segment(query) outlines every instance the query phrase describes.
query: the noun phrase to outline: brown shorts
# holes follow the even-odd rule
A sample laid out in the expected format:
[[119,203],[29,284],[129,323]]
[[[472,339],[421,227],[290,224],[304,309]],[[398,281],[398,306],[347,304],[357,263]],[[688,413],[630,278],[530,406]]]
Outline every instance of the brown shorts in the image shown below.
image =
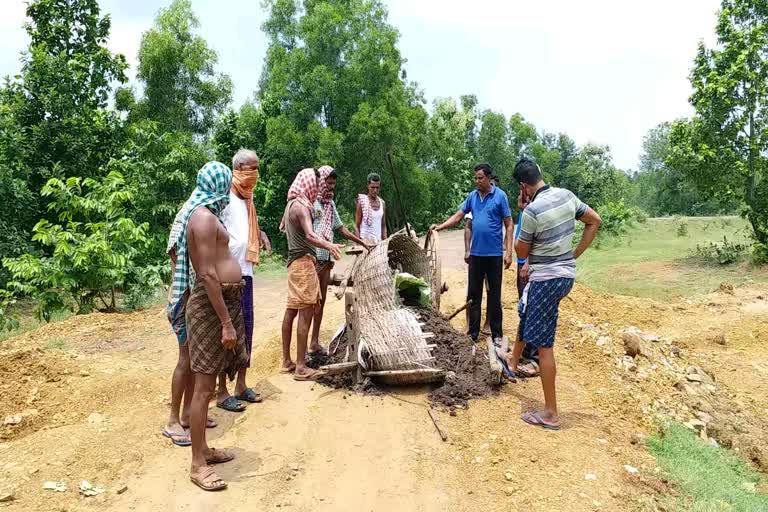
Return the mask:
[[288,287],[287,308],[299,310],[318,305],[321,299],[319,280],[315,264],[315,258],[309,255],[305,255],[291,262],[288,268]]
[[222,294],[238,338],[234,350],[227,350],[221,342],[222,324],[211,304],[204,286],[199,283],[191,293],[186,308],[187,342],[189,346],[191,368],[193,372],[209,375],[217,375],[222,372],[226,372],[231,381],[239,370],[248,364],[241,300],[243,288],[242,284],[222,284]]

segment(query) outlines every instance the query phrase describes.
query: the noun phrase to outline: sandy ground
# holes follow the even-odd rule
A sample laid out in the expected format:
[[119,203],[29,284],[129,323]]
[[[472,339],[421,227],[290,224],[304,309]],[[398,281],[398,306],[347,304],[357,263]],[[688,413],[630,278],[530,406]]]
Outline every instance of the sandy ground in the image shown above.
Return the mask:
[[[161,306],[131,314],[82,316],[47,326],[5,342],[0,349],[0,418],[22,413],[23,423],[0,429],[0,500],[9,493],[14,500],[0,504],[9,510],[40,511],[112,510],[160,511],[164,510],[421,511],[594,511],[654,510],[655,497],[670,492],[637,437],[653,427],[653,419],[644,408],[646,396],[673,393],[650,382],[629,385],[619,377],[613,359],[585,338],[582,327],[589,322],[611,333],[630,325],[674,339],[692,360],[709,367],[750,414],[768,416],[767,288],[747,287],[673,304],[595,294],[580,285],[565,302],[557,348],[563,431],[549,432],[524,425],[518,415],[541,400],[540,382],[534,380],[506,385],[498,397],[475,401],[452,418],[445,410],[436,412],[450,439],[442,443],[428,416],[425,389],[401,389],[382,397],[363,396],[310,383],[300,383],[278,373],[280,328],[286,283],[280,278],[256,283],[254,350],[249,380],[267,399],[239,415],[211,408],[219,426],[209,431],[215,447],[233,447],[238,459],[217,469],[230,488],[222,493],[204,493],[189,482],[190,449],[175,447],[159,434],[168,414],[170,376],[178,350]],[[460,232],[442,236],[443,276],[451,288],[443,297],[442,310],[448,313],[464,302],[466,283]],[[514,273],[508,271],[504,283],[505,330],[511,334],[516,327]],[[343,321],[342,301],[329,301],[322,333],[326,341]],[[77,493],[82,479],[106,490],[100,495],[86,498]],[[65,493],[42,489],[46,481],[64,482]],[[710,340],[721,332],[728,339],[724,347]],[[464,329],[463,314],[454,319],[455,327]],[[624,464],[640,469],[637,475],[628,474]]]

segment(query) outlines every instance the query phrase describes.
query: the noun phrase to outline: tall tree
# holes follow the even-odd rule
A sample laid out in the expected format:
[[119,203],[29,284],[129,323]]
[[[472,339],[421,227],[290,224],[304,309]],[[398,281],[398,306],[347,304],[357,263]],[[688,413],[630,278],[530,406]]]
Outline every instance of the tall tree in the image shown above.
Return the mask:
[[27,249],[31,229],[40,217],[54,218],[54,213],[48,211],[40,195],[40,191],[49,178],[76,175],[85,177],[98,175],[104,163],[114,156],[124,139],[118,117],[106,108],[112,82],[125,82],[125,57],[111,53],[106,45],[110,29],[110,18],[101,15],[97,0],[34,0],[28,4],[26,30],[30,40],[28,50],[22,54],[21,74],[13,80],[7,79],[0,91],[0,197],[4,206],[0,206],[0,257],[14,256]]
[[169,7],[159,11],[153,28],[143,34],[138,59],[137,79],[143,84],[144,96],[135,106],[134,117],[140,119],[150,119],[157,122],[163,130],[190,132],[199,135],[206,135],[212,131],[216,119],[226,108],[231,101],[232,83],[228,75],[216,73],[215,69],[218,59],[216,52],[209,47],[204,39],[195,33],[199,26],[199,21],[192,10],[191,0],[174,0]]
[[[385,154],[391,153],[398,171],[405,203],[422,202],[429,194],[429,187],[423,183],[426,174],[416,166],[424,153],[426,115],[421,97],[412,84],[407,84],[402,66],[403,60],[397,47],[398,32],[387,22],[387,9],[377,0],[274,0],[266,2],[270,15],[264,25],[270,44],[260,84],[258,100],[267,116],[266,168],[262,179],[276,190],[278,200],[300,166],[327,163],[339,168],[340,174],[337,204],[342,208],[352,209],[354,193],[364,189],[366,175],[371,171],[378,171],[385,176],[383,193],[388,199],[393,190],[385,172]],[[276,217],[266,219],[268,224],[276,225],[282,209],[276,204],[261,209]],[[396,214],[396,202],[390,201],[390,214]]]
[[477,147],[477,155],[478,159],[491,165],[494,171],[500,178],[503,184],[508,183],[511,178],[514,165],[513,159],[514,157],[510,150],[509,141],[509,128],[504,114],[487,110],[481,117],[482,124],[479,133]]
[[682,121],[675,123],[670,136],[672,145],[670,163],[690,177],[700,190],[724,202],[736,200],[745,204],[744,212],[752,226],[756,240],[765,247],[768,242],[768,182],[764,179],[768,160],[768,29],[768,2],[757,0],[722,0],[716,28],[718,43],[713,49],[700,44],[690,77],[694,91],[690,101],[697,112],[690,122]]

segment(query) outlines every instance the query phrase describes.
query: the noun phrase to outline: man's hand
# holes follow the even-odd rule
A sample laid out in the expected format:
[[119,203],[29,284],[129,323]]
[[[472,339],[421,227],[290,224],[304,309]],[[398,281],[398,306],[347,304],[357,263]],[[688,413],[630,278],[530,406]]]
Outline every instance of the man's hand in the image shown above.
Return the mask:
[[518,196],[518,200],[517,204],[520,211],[524,210],[530,202],[528,197],[527,196],[524,192],[522,188],[521,188]]
[[222,343],[227,350],[234,350],[237,340],[237,336],[236,331],[233,325],[231,320],[230,320],[222,324],[222,330],[221,339]]
[[529,264],[526,260],[526,263],[521,267],[520,272],[522,278],[524,283],[527,283],[529,279]]
[[429,231],[432,231],[439,232],[439,226],[436,224],[432,224],[429,229]]
[[377,243],[369,241],[363,241],[363,247],[369,252],[377,246]]
[[505,270],[507,270],[511,267],[513,259],[511,254],[507,253],[504,257],[504,266]]
[[339,260],[341,257],[341,250],[343,247],[343,245],[333,244],[330,245],[329,251],[331,255],[335,260]]
[[271,256],[272,252],[272,248],[271,243],[268,237],[265,232],[262,229],[260,232],[260,241],[266,252],[267,256]]
[[470,254],[469,252],[465,252],[464,259],[465,263],[469,264],[470,260]]

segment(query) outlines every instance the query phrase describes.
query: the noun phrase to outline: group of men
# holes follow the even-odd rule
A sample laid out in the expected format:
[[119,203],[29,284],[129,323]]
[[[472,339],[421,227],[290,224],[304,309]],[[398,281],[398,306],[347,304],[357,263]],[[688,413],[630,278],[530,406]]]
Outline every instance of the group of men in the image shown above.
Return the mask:
[[[246,378],[252,351],[253,323],[253,267],[258,265],[261,251],[271,252],[271,241],[260,228],[252,196],[259,177],[259,159],[255,152],[241,148],[232,159],[232,169],[219,162],[208,162],[198,171],[196,187],[174,219],[166,250],[171,261],[172,278],[166,314],[178,340],[179,356],[172,376],[170,417],[162,432],[176,445],[192,447],[191,481],[205,491],[223,490],[228,486],[215,472],[214,465],[234,460],[232,452],[208,447],[205,430],[217,426],[208,416],[208,405],[213,396],[218,378],[217,407],[237,413],[245,409],[243,402],[258,403],[263,398],[246,384]],[[305,365],[309,327],[314,323],[309,352],[325,351],[319,342],[319,332],[331,269],[340,256],[340,246],[333,243],[334,231],[369,250],[387,236],[385,203],[379,196],[381,178],[375,174],[368,175],[368,191],[357,198],[355,233],[350,232],[341,221],[333,199],[338,173],[329,166],[301,170],[290,187],[280,229],[286,233],[288,245],[288,296],[282,331],[283,360],[281,370],[299,381],[315,380],[319,373]],[[295,364],[291,359],[290,348],[294,321],[297,317],[297,355]],[[228,393],[227,381],[236,379],[233,397]]]
[[[465,259],[468,264],[468,333],[476,344],[480,336],[481,302],[485,283],[487,283],[487,303],[486,318],[497,357],[509,379],[514,381],[518,375],[529,377],[540,374],[546,403],[543,410],[523,412],[522,421],[551,430],[560,430],[555,387],[556,368],[553,349],[560,301],[572,290],[576,267],[575,260],[592,244],[601,223],[599,215],[568,190],[551,187],[544,182],[542,171],[536,163],[528,159],[522,159],[515,165],[513,177],[519,186],[517,206],[520,212],[519,221],[515,231],[507,196],[498,186],[489,164],[480,164],[474,167],[476,190],[470,193],[459,210],[444,222],[430,228],[439,231],[455,226],[466,217],[472,218],[465,225]],[[501,299],[503,268],[509,269],[512,264],[513,253],[517,255],[518,274],[517,278],[519,326],[513,350],[508,351],[502,331],[502,308]],[[586,225],[577,248],[571,248],[577,219]],[[524,357],[525,365],[519,364]]]

